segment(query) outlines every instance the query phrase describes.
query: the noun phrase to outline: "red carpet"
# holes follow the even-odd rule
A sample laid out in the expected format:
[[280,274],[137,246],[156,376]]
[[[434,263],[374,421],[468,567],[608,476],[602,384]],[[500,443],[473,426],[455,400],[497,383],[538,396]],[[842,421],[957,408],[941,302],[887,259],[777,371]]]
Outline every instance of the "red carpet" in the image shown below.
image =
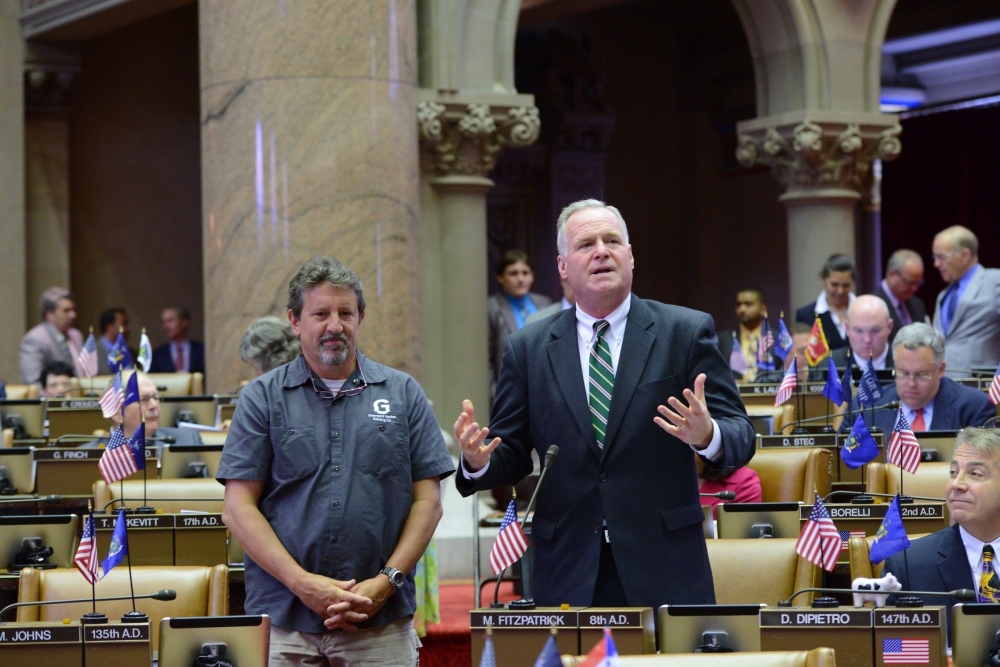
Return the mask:
[[[449,582],[445,580],[439,585],[441,624],[428,624],[426,637],[422,638],[423,647],[420,652],[421,667],[471,667],[471,640],[469,612],[473,609],[474,594],[471,580]],[[499,600],[506,602],[519,598],[514,594],[512,581],[501,584]],[[493,585],[483,588],[481,607],[487,606],[492,600]]]

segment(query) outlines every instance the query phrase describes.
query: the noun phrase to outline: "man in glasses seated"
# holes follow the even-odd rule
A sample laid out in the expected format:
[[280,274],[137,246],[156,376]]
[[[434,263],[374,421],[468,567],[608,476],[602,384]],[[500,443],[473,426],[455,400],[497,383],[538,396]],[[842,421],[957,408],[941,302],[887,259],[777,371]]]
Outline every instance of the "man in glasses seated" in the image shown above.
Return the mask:
[[426,548],[441,517],[440,480],[456,470],[426,396],[412,377],[369,359],[357,350],[357,339],[366,308],[360,279],[351,269],[330,257],[315,257],[305,263],[289,284],[288,320],[301,345],[301,356],[254,379],[241,391],[216,478],[226,485],[224,521],[245,550],[246,613],[271,615],[270,665],[279,667],[318,663],[416,665],[419,644],[412,624],[415,607],[414,567]]
[[[900,400],[903,414],[914,432],[929,430],[956,430],[969,426],[980,426],[997,413],[984,392],[965,386],[945,377],[945,342],[942,334],[926,323],[914,323],[900,329],[893,344],[893,354],[895,362],[895,383],[884,387],[884,395],[879,404]],[[888,435],[894,429],[900,414],[900,409],[887,409],[876,407],[874,411],[874,423]],[[864,409],[865,421],[870,425],[870,409]],[[852,409],[857,414],[859,400],[855,397]],[[841,428],[849,430],[851,426],[846,419]]]

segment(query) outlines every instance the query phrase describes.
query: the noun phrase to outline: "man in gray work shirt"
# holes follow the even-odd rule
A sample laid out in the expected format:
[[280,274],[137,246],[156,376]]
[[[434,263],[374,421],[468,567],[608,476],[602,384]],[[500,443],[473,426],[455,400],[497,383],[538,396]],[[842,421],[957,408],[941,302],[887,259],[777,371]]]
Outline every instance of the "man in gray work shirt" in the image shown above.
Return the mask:
[[224,521],[245,550],[246,612],[271,615],[270,666],[343,664],[416,665],[419,644],[411,622],[416,603],[412,572],[432,536],[441,515],[439,480],[455,470],[425,395],[412,377],[377,363],[357,352],[357,337],[366,307],[358,275],[335,259],[316,256],[304,264],[289,285],[288,319],[302,346],[302,356],[255,379],[241,393],[216,477],[226,485]]

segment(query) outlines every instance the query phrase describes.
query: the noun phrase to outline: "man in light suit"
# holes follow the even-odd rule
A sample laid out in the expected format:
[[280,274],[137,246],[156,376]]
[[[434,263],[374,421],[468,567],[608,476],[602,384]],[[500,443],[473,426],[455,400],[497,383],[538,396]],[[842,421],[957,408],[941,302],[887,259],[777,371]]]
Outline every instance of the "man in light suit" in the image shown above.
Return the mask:
[[952,377],[968,376],[971,368],[978,366],[996,367],[1000,362],[1000,269],[985,269],[978,261],[978,240],[970,230],[961,226],[952,226],[938,233],[932,245],[935,266],[949,286],[937,296],[934,327],[945,335],[947,345],[946,360]]
[[73,327],[76,317],[75,300],[67,289],[53,286],[44,292],[41,299],[42,322],[29,330],[21,340],[19,353],[22,381],[27,384],[38,382],[43,368],[47,363],[54,361],[62,361],[77,369],[77,376],[82,375],[76,363],[84,343],[81,332]]
[[916,322],[929,322],[924,301],[915,293],[924,283],[924,266],[921,256],[910,249],[899,249],[892,254],[887,263],[885,278],[874,293],[886,303],[893,326],[889,338],[889,344],[893,342],[896,334],[901,327]]
[[523,328],[508,338],[489,429],[478,427],[472,403],[466,400],[454,429],[462,451],[462,472],[455,476],[462,495],[517,482],[532,470],[532,450],[542,457],[553,442],[561,451],[540,489],[533,521],[535,601],[540,605],[657,606],[667,603],[714,603],[715,596],[704,536],[693,450],[704,459],[706,467],[729,474],[746,463],[753,455],[754,435],[727,362],[719,352],[712,318],[704,313],[639,298],[631,294],[634,261],[624,220],[616,209],[595,200],[584,200],[564,208],[557,224],[558,265],[561,277],[569,281],[578,300],[575,308]]

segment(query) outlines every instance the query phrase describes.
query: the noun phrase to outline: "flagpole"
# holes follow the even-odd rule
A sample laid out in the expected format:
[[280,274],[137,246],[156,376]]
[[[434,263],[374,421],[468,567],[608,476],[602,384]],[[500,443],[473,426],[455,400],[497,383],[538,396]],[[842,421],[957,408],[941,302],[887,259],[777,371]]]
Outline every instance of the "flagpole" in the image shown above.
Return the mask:
[[[498,574],[495,588],[493,601],[490,605],[490,609],[498,609],[505,608],[504,604],[499,602],[499,590],[503,575],[505,574],[507,568],[506,567]],[[512,500],[515,504],[515,516],[516,514],[516,488],[512,488]],[[478,591],[477,594],[477,606],[479,602],[478,597]]]
[[[92,612],[83,614],[81,618],[81,624],[104,624],[108,622],[107,615],[96,611],[96,573],[91,572],[92,600]],[[88,515],[90,524],[94,530],[93,532],[92,551],[93,557],[96,557],[97,542],[96,525],[94,518],[92,503],[88,499]]]
[[123,615],[121,621],[123,623],[148,623],[149,619],[145,613],[136,611],[134,589],[131,565],[131,558],[129,546],[128,527],[128,521],[126,517],[125,522],[125,535],[126,555],[129,575],[130,589],[133,610]]

